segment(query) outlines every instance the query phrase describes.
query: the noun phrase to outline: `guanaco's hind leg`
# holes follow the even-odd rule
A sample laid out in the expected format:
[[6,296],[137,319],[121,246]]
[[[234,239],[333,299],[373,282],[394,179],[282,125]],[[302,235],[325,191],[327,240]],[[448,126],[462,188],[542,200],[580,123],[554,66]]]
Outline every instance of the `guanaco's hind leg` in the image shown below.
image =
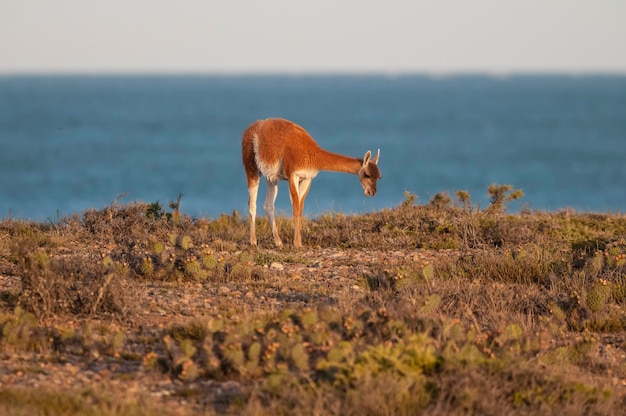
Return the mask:
[[301,222],[305,199],[309,191],[312,179],[310,178],[302,178],[294,177],[289,180],[290,193],[294,223],[294,238],[293,243],[295,247],[302,247],[301,228]]
[[264,207],[269,219],[275,243],[277,247],[281,247],[283,244],[279,235],[277,227],[275,220],[275,210],[274,206],[275,202],[278,192],[278,185],[277,181],[270,181],[268,178],[267,183],[267,189],[265,202]]

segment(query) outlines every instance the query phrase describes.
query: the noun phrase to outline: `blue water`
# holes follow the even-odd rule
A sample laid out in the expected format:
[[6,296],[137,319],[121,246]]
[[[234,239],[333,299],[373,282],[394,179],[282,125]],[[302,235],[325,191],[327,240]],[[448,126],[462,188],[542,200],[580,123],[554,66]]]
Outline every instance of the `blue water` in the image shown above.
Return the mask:
[[[122,194],[121,203],[136,201],[167,203],[183,193],[181,210],[192,217],[213,217],[236,210],[247,212],[247,193],[240,155],[241,132],[254,120],[269,117],[286,117],[305,127],[323,148],[361,158],[367,149],[381,149],[380,166],[383,175],[374,198],[365,198],[355,175],[323,172],[314,180],[306,204],[307,215],[331,211],[358,213],[399,205],[406,190],[418,195],[418,203],[425,203],[440,191],[468,190],[475,202],[487,206],[486,188],[492,183],[509,184],[524,190],[525,196],[510,209],[556,210],[569,207],[580,211],[626,212],[626,76],[516,76],[502,79],[483,76],[428,77],[420,76],[0,76],[0,217],[46,220],[106,206]],[[286,183],[280,183],[277,206],[280,212],[291,213]],[[265,186],[259,196],[261,206]]]

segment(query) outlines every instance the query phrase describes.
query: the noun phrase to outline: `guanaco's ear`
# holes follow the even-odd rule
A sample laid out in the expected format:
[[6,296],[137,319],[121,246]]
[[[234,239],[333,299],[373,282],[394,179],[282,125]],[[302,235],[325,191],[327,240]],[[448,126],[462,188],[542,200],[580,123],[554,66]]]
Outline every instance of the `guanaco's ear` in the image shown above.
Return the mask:
[[371,152],[368,150],[365,154],[363,160],[363,162],[362,166],[365,167],[370,160],[371,158]]
[[373,160],[372,158],[372,162],[377,165],[379,160],[380,153],[380,149],[379,148],[376,156]]

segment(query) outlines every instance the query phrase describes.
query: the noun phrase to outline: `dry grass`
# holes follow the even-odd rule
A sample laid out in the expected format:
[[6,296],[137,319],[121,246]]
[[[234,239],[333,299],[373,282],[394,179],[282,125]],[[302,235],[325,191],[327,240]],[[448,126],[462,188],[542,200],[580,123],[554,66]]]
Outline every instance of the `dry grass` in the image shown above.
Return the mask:
[[131,392],[126,392],[118,388],[95,391],[89,388],[72,391],[62,391],[42,389],[14,388],[1,387],[0,392],[0,413],[7,416],[60,415],[76,416],[99,415],[125,416],[144,415],[162,415],[162,409],[152,405],[148,397],[139,397]]
[[[0,411],[4,414],[152,414],[158,411],[173,414],[414,414],[422,410],[431,414],[623,414],[626,410],[626,274],[626,216],[613,214],[523,212],[513,215],[505,213],[506,203],[522,195],[510,187],[493,186],[492,205],[483,211],[473,207],[465,193],[456,205],[447,194],[437,195],[427,206],[414,205],[411,195],[397,208],[355,217],[332,213],[306,222],[303,232],[305,250],[273,249],[267,220],[259,220],[260,249],[247,246],[247,221],[235,214],[196,220],[153,204],[116,205],[44,224],[7,219],[0,221],[0,357]],[[288,218],[280,218],[282,238],[288,242],[292,231]]]

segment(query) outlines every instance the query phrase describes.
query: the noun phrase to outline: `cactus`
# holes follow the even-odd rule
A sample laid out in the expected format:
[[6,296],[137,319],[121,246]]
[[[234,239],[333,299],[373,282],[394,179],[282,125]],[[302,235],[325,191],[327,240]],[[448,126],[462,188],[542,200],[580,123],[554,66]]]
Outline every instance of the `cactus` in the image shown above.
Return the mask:
[[318,318],[317,313],[315,310],[310,309],[306,309],[303,313],[301,317],[301,322],[304,328],[308,328],[314,325],[318,322]]
[[267,345],[263,353],[262,358],[264,365],[264,370],[266,373],[270,373],[275,370],[277,352],[280,347],[280,342],[273,342]]
[[213,349],[214,345],[210,336],[206,336],[202,345],[202,350],[205,360],[204,368],[207,374],[211,376],[216,376],[221,373],[221,362],[215,354]]
[[159,241],[157,242],[155,242],[153,246],[153,251],[155,255],[159,256],[163,251],[165,247],[163,243]]
[[327,305],[323,305],[318,311],[319,317],[322,321],[326,322],[329,326],[333,326],[342,319],[342,316],[338,309]]
[[323,346],[329,343],[331,336],[327,325],[323,322],[319,322],[310,328],[310,332],[307,334],[308,340],[312,345],[317,346]]
[[33,259],[35,264],[38,269],[43,270],[47,268],[49,266],[51,258],[46,252],[40,250],[36,252]]
[[193,243],[191,238],[189,236],[185,235],[180,239],[180,247],[184,250],[188,250],[192,248],[193,247]]
[[431,294],[425,301],[423,306],[419,309],[422,314],[431,314],[435,312],[439,306],[441,302],[441,296],[437,294]]
[[103,266],[104,266],[107,268],[113,267],[114,263],[110,256],[108,256],[108,255],[104,257],[102,261]]
[[444,332],[447,336],[449,340],[455,343],[463,341],[465,338],[465,333],[462,326],[458,320],[451,320],[446,322],[444,328]]
[[241,344],[235,342],[221,346],[221,350],[225,361],[228,366],[234,371],[238,373],[241,373],[245,371],[244,365],[245,363],[245,356]]
[[154,272],[154,265],[151,257],[145,257],[142,262],[141,269],[141,271],[142,275],[147,276],[151,276]]
[[261,351],[262,347],[260,343],[258,342],[254,342],[249,346],[247,357],[248,355],[248,360],[253,363],[258,364],[259,361],[261,356]]
[[291,361],[294,367],[301,371],[309,371],[308,355],[306,352],[302,343],[297,343],[291,350],[290,355]]
[[594,283],[587,293],[587,305],[592,312],[598,312],[602,310],[611,294],[611,288],[606,280],[602,279],[595,283]]
[[192,358],[196,353],[197,349],[193,344],[193,342],[189,339],[183,339],[182,341],[181,339],[179,346],[184,355],[188,358]]
[[558,306],[556,302],[552,301],[548,304],[549,310],[551,314],[557,321],[562,323],[566,321],[566,315],[562,308]]
[[206,277],[206,273],[202,268],[200,264],[195,257],[191,257],[186,260],[184,264],[185,272],[195,280],[200,280]]
[[119,353],[123,346],[125,341],[125,335],[123,331],[116,331],[111,340],[110,346],[112,351],[111,351],[113,356],[115,357],[119,357]]
[[184,352],[173,338],[169,335],[164,335],[163,339],[166,349],[170,357],[174,369],[178,369],[183,363],[189,359]]
[[496,343],[501,346],[505,344],[520,340],[523,335],[523,331],[521,327],[517,324],[509,324],[500,335],[495,338]]
[[345,332],[345,336],[350,339],[359,338],[363,333],[363,323],[361,320],[357,320],[351,316],[346,316],[343,321],[343,325]]
[[217,267],[217,260],[213,253],[209,252],[206,252],[202,254],[202,263],[205,268],[209,270],[213,269]]
[[200,374],[200,370],[197,364],[190,359],[182,363],[180,372],[178,378],[183,381],[189,382],[197,379]]
[[426,264],[422,269],[421,274],[425,280],[432,280],[434,277],[434,268],[432,264]]

